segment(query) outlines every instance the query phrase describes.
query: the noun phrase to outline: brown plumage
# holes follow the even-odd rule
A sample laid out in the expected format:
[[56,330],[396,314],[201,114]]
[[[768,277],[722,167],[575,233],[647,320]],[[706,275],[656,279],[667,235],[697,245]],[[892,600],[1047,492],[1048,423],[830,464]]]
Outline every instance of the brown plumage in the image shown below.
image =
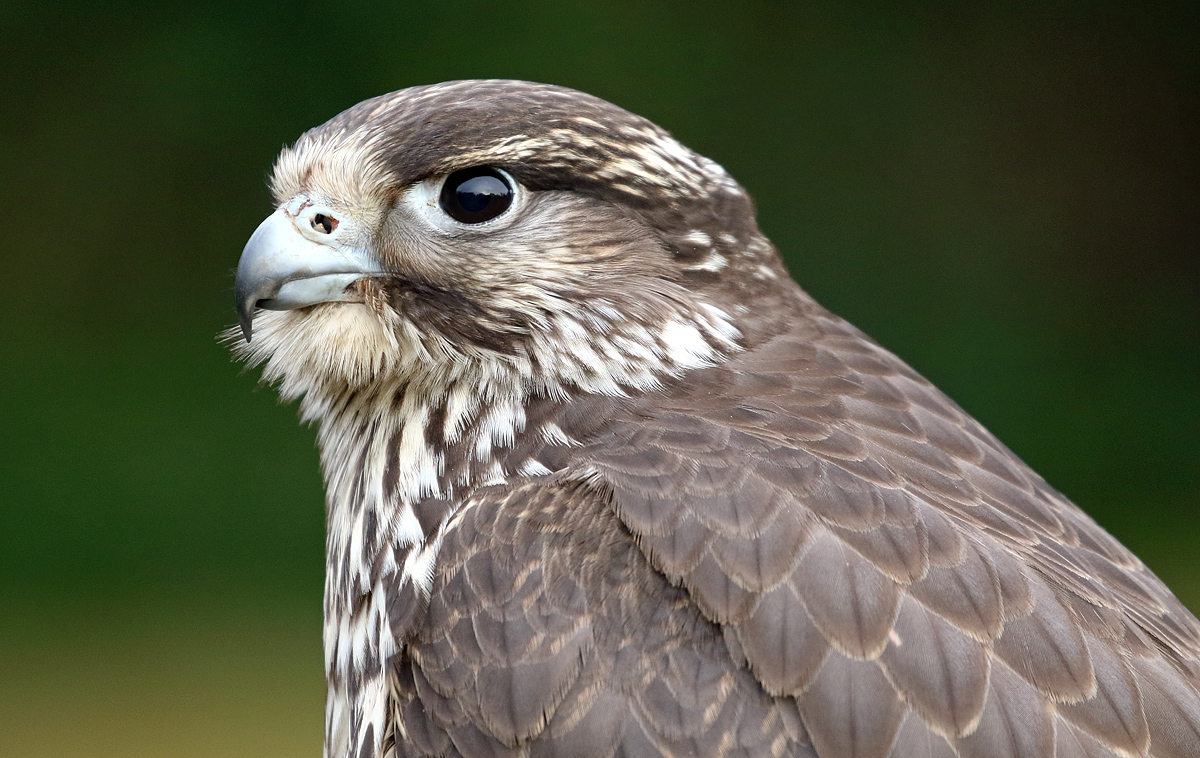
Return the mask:
[[[418,87],[361,104],[301,138],[276,166],[277,211],[246,248],[236,287],[248,344],[238,349],[319,424],[329,519],[326,631],[328,756],[818,756],[822,758],[1068,758],[1200,756],[1200,624],[1143,564],[920,375],[799,290],[755,224],[750,198],[718,166],[690,152],[649,122],[587,95],[546,85],[487,81]],[[458,222],[448,215],[445,182],[477,166],[511,190],[511,205],[484,222]],[[272,259],[276,249],[300,252],[304,265]]]

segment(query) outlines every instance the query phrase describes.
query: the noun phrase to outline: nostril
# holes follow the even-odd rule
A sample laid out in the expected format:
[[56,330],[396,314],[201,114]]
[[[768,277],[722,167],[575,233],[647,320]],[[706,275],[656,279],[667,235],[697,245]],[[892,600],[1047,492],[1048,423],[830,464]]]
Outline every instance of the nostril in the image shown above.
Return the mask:
[[313,216],[311,223],[313,229],[324,234],[330,234],[338,227],[338,220],[328,215],[318,213]]

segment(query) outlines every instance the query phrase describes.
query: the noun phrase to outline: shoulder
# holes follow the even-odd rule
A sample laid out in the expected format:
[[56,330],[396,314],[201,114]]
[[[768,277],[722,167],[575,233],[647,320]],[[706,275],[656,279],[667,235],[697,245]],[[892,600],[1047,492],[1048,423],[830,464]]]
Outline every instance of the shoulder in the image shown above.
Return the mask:
[[[1053,489],[973,419],[904,363],[835,317],[818,315],[717,367],[696,372],[671,393],[647,400],[633,419],[617,421],[577,456],[611,491],[615,509],[658,570],[685,589],[708,618],[727,628],[768,693],[796,696],[817,746],[837,753],[845,739],[882,746],[905,739],[945,738],[965,754],[994,740],[1015,740],[1011,754],[1052,749],[1055,739],[1099,740],[1120,750],[1142,755],[1150,741],[1168,746],[1183,733],[1200,738],[1200,624],[1150,571],[1082,511]],[[872,711],[882,716],[866,724],[851,711],[827,712],[858,688],[873,693]]]

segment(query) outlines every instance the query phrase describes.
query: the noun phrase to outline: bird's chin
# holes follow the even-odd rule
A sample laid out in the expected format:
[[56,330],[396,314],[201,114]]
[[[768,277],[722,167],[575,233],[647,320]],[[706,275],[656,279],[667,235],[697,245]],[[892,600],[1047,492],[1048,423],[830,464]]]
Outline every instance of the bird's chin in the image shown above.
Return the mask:
[[377,381],[381,375],[396,372],[403,360],[402,350],[391,328],[369,304],[358,302],[330,302],[283,311],[259,310],[254,317],[254,340],[248,344],[236,339],[232,344],[233,355],[251,366],[263,365],[263,381],[279,384],[281,395],[290,400],[302,394],[340,385],[348,387],[365,386]]

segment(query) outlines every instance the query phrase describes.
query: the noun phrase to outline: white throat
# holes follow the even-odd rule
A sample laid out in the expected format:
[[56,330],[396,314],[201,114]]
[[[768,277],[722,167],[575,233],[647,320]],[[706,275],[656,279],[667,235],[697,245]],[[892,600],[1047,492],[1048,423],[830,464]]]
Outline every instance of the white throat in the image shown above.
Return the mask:
[[324,643],[329,693],[327,704],[327,755],[341,755],[345,746],[367,740],[382,741],[388,724],[387,661],[399,651],[389,603],[426,601],[433,585],[438,552],[445,529],[476,488],[552,473],[528,450],[577,444],[549,413],[531,428],[526,411],[535,403],[567,403],[583,394],[619,397],[654,391],[686,371],[712,365],[738,348],[739,333],[722,310],[705,304],[688,313],[677,313],[652,326],[619,321],[620,314],[598,302],[576,312],[549,315],[544,329],[526,340],[515,354],[501,355],[458,350],[393,313],[357,304],[340,304],[286,312],[260,312],[255,319],[255,343],[235,351],[252,364],[263,363],[263,380],[277,383],[284,400],[299,398],[302,419],[319,424],[318,439],[326,488],[327,558]]

